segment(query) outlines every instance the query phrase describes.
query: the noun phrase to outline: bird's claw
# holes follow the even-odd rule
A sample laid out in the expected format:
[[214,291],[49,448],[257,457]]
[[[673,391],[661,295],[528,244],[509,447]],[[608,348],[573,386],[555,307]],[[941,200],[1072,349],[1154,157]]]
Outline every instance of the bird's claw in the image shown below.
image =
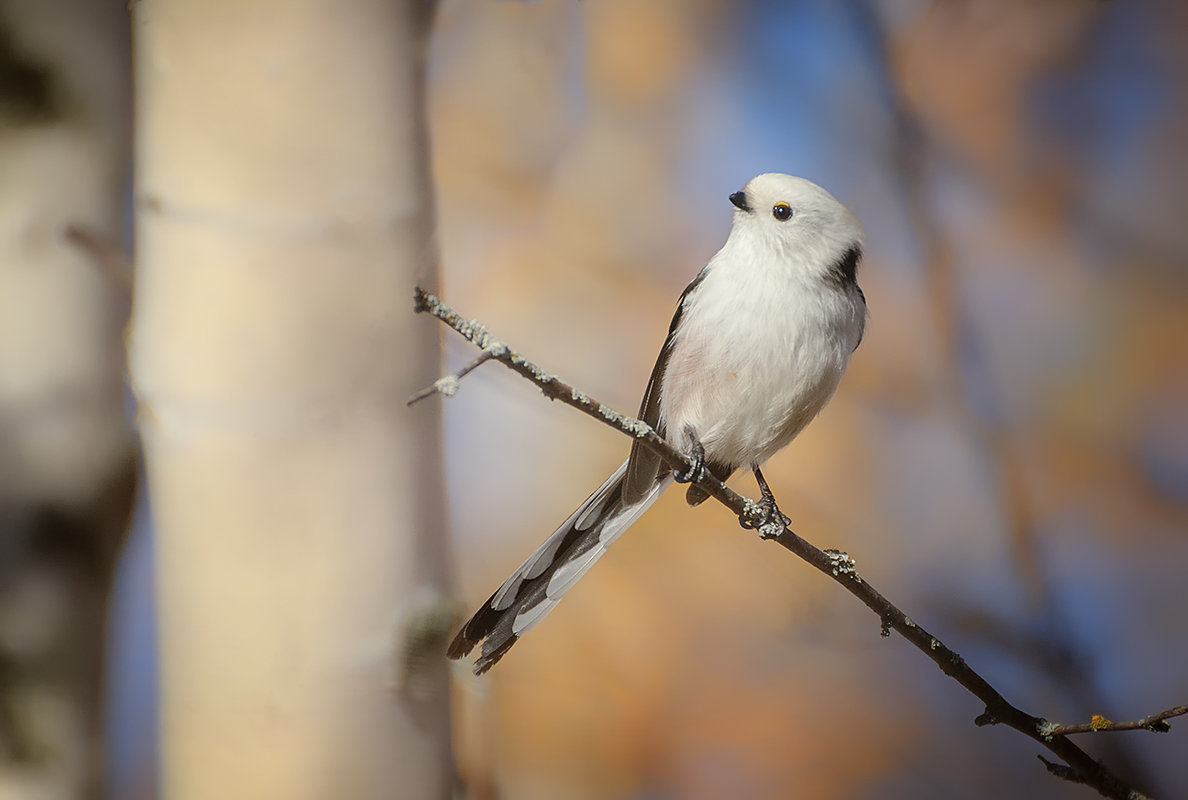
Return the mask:
[[705,451],[703,445],[694,435],[690,434],[692,441],[692,465],[684,471],[673,470],[673,478],[676,483],[683,484],[699,481],[705,475]]
[[777,538],[788,529],[791,520],[780,511],[770,488],[760,469],[756,465],[753,469],[761,494],[761,500],[748,502],[746,510],[739,518],[740,524],[743,528],[757,530],[763,539]]
[[745,529],[759,531],[762,538],[777,538],[787,527],[792,521],[780,511],[773,497],[765,495],[761,500],[748,503],[747,510],[739,518],[740,525]]
[[761,500],[748,502],[746,509],[739,518],[739,524],[747,530],[758,530],[760,538],[778,538],[788,527],[792,523],[791,519],[780,510],[775,497],[766,496]]
[[695,482],[701,479],[704,475],[705,470],[704,459],[701,455],[694,457],[692,464],[688,470],[682,471],[673,470],[673,478],[676,483],[685,484]]

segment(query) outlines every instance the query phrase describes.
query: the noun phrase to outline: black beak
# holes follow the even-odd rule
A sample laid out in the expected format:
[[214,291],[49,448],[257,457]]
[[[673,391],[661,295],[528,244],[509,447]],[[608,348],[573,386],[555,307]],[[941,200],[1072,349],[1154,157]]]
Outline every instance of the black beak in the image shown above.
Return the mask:
[[743,191],[737,191],[729,196],[730,202],[739,209],[743,211],[752,211],[751,207],[748,203],[746,193]]

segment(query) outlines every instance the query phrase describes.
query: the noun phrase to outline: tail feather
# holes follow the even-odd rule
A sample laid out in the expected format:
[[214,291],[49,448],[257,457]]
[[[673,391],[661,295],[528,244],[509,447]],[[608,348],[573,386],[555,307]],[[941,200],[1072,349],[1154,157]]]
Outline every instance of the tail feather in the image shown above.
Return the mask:
[[540,621],[593,565],[615,539],[645,511],[671,482],[671,475],[665,469],[639,502],[627,506],[622,499],[622,488],[628,462],[624,462],[493,594],[457,634],[447,651],[449,658],[462,658],[481,642],[481,653],[475,664],[475,674],[482,674],[501,658],[520,637]]

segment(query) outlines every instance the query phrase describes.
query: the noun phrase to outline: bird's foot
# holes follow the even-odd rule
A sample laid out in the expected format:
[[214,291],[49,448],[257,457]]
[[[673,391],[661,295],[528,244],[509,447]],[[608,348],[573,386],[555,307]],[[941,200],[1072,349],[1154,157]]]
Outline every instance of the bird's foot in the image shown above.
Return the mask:
[[705,474],[705,452],[704,447],[696,436],[689,432],[687,434],[691,440],[692,464],[688,470],[682,471],[673,470],[673,478],[675,482],[683,484],[699,481]]
[[742,528],[757,530],[763,539],[776,538],[786,530],[791,520],[780,511],[773,494],[759,468],[756,465],[753,469],[762,497],[759,502],[749,501],[746,510],[739,520]]
[[792,520],[781,512],[773,497],[766,496],[758,501],[749,501],[743,514],[739,518],[740,525],[745,529],[752,530],[757,530],[763,539],[778,538],[787,528]]

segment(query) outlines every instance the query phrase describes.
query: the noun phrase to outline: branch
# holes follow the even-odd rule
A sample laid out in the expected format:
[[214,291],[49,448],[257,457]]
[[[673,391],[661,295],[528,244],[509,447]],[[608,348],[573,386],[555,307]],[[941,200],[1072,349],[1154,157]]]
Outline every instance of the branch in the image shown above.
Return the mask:
[[461,379],[482,364],[496,357],[496,350],[484,350],[478,357],[454,374],[443,377],[430,386],[416,393],[405,404],[410,407],[416,403],[434,394],[440,394],[446,397],[451,397],[456,393]]
[[[1061,727],[1014,707],[958,654],[900,610],[857,573],[855,560],[844,552],[819,549],[776,520],[759,528],[761,538],[771,539],[834,580],[874,612],[880,620],[883,636],[896,631],[985,705],[985,711],[974,720],[977,725],[1003,724],[1024,734],[1059,757],[1064,765],[1044,762],[1054,774],[1091,786],[1103,796],[1120,800],[1141,800],[1145,796],[1127,786],[1119,777],[1068,739]],[[619,413],[545,371],[491,335],[481,323],[464,318],[433,295],[418,287],[415,292],[415,312],[432,314],[483,351],[481,357],[458,373],[441,379],[409,400],[409,404],[434,393],[453,395],[461,377],[483,362],[495,359],[538,386],[548,399],[561,401],[637,439],[663,459],[674,470],[688,472],[694,464],[686,456],[663,439],[645,422]],[[694,482],[737,515],[744,528],[763,517],[761,505],[731,490],[706,470]],[[1151,725],[1161,724],[1153,715]]]
[[1059,736],[1093,732],[1106,732],[1140,730],[1164,733],[1170,731],[1170,724],[1165,720],[1188,714],[1188,705],[1180,705],[1137,720],[1120,722],[1113,722],[1100,715],[1094,715],[1088,723],[1059,725],[1054,725],[1046,735]]

